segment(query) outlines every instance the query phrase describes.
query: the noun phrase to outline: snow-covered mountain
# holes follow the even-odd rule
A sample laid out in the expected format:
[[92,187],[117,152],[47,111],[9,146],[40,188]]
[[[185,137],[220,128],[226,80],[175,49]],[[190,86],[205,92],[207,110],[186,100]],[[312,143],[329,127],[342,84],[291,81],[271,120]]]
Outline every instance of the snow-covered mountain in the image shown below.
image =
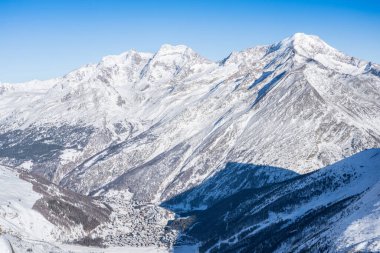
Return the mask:
[[[158,240],[163,246],[173,241],[177,233],[161,233],[166,221],[173,218],[173,214],[158,206],[163,202],[174,211],[184,212],[183,208],[208,209],[226,198],[243,190],[283,183],[296,175],[304,175],[367,149],[380,147],[380,66],[348,56],[330,46],[316,36],[298,33],[272,45],[256,47],[234,53],[217,63],[204,58],[186,46],[163,45],[157,53],[142,53],[131,50],[120,55],[104,57],[99,63],[87,65],[64,76],[46,81],[35,81],[19,84],[0,84],[0,162],[47,180],[60,189],[67,189],[97,201],[114,204],[108,221],[99,223],[128,226],[128,229],[108,234],[95,229],[92,234],[105,239],[104,245],[122,244],[149,245]],[[144,206],[152,216],[146,217],[135,209]],[[142,235],[131,234],[131,230],[148,230],[152,232]],[[132,224],[123,224],[126,219],[138,221]],[[156,225],[151,226],[151,217]],[[234,178],[237,173],[244,176]],[[128,210],[123,215],[120,210]]]
[[[210,207],[204,210],[198,210],[191,208],[192,204],[176,206],[177,212],[182,214],[184,220],[193,220],[191,226],[185,229],[178,242],[193,240],[201,243],[200,252],[358,252],[379,252],[380,204],[380,149],[370,149],[362,152],[314,172],[302,175],[294,175],[289,179],[262,186],[251,186],[226,196]],[[223,173],[214,178],[210,178],[205,184],[201,184],[199,188],[205,187],[209,192],[198,197],[204,200],[211,196],[220,194],[220,190],[209,187],[210,183],[215,183],[237,173],[239,180],[246,178],[239,175],[240,168],[234,167],[234,173]],[[188,194],[176,198],[175,203],[185,203],[189,201],[189,194],[200,189],[192,189]],[[259,168],[252,168],[257,174],[255,181],[259,182],[266,178]],[[285,169],[276,168],[280,174]],[[228,188],[229,182],[224,182]]]

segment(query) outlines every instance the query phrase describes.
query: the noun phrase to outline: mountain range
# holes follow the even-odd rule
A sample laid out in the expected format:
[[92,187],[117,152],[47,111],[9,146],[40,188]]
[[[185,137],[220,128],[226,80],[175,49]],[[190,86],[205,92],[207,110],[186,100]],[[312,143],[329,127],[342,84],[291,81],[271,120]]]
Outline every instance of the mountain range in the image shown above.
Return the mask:
[[[14,173],[16,184],[30,184],[36,195],[26,209],[51,226],[51,235],[45,243],[60,247],[54,242],[62,242],[96,246],[170,247],[184,245],[195,245],[202,252],[317,252],[380,251],[380,212],[378,199],[380,168],[380,65],[350,57],[335,49],[316,36],[298,33],[275,44],[234,52],[219,62],[208,60],[184,45],[164,45],[154,54],[129,51],[119,55],[104,57],[99,63],[87,65],[56,79],[15,84],[0,83],[0,162],[5,174]],[[30,235],[37,245],[44,237],[32,223],[30,234],[9,225],[8,213],[5,200],[1,207],[3,218],[0,223],[14,248],[30,247]]]

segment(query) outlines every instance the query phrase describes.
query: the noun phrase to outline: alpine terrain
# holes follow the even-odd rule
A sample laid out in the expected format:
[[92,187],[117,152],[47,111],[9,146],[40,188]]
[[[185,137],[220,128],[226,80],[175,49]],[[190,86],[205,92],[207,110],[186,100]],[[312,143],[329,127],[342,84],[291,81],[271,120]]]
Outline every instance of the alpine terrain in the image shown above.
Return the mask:
[[104,57],[99,63],[87,65],[56,79],[12,84],[0,83],[0,235],[0,252],[279,252],[380,252],[380,65],[351,57],[335,49],[316,36],[298,33],[275,44],[255,47],[239,52],[234,52],[219,62],[210,61],[185,46],[164,45],[154,54],[131,50],[119,55]]

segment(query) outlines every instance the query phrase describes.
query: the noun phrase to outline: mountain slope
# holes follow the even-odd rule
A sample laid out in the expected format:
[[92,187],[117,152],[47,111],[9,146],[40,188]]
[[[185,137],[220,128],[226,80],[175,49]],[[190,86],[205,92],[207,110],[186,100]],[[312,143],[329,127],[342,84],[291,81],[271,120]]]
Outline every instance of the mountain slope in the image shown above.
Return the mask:
[[99,203],[88,197],[77,194],[68,190],[62,189],[42,178],[37,177],[24,172],[18,172],[13,168],[2,166],[0,164],[0,225],[2,232],[28,240],[43,240],[51,242],[55,242],[59,240],[74,241],[82,238],[101,224],[108,222],[111,211]]
[[[303,173],[313,170],[370,147],[377,147],[380,139],[378,126],[379,92],[379,78],[366,72],[366,63],[345,56],[316,38],[298,34],[266,49],[265,54],[258,60],[252,59],[248,68],[225,59],[218,68],[198,79],[185,80],[169,90],[165,96],[154,102],[156,122],[146,130],[129,139],[108,148],[95,156],[102,157],[106,153],[107,157],[95,161],[88,166],[81,165],[67,175],[60,183],[84,193],[98,191],[105,183],[107,189],[113,188],[120,189],[126,186],[141,201],[155,201],[166,198],[197,184],[223,167],[227,161],[259,163],[288,168]],[[339,61],[341,65],[332,69],[316,60],[323,56]],[[356,71],[349,75],[343,72],[350,67]],[[145,108],[141,115],[151,115]],[[290,147],[298,152],[288,153]],[[311,47],[309,55],[303,55]],[[98,182],[90,186],[86,182]],[[221,70],[226,77],[220,77]],[[242,58],[247,59],[244,51]]]
[[[379,251],[379,224],[378,219],[380,214],[378,192],[380,184],[380,148],[365,151],[309,174],[297,176],[285,181],[255,188],[243,189],[236,193],[228,195],[204,211],[181,212],[183,216],[191,216],[192,222],[179,240],[189,240],[188,237],[199,240],[201,244],[201,252],[321,252],[342,252],[362,250],[372,252]],[[221,178],[210,178],[206,184],[217,183]],[[187,202],[188,198],[184,196],[183,201]],[[205,198],[215,192],[211,191]]]

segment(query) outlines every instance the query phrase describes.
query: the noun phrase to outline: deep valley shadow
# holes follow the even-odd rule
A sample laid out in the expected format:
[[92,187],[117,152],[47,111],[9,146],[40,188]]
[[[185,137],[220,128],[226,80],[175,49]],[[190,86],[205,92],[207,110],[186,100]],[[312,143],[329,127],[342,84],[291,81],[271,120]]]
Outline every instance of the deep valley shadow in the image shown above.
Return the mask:
[[[360,199],[378,180],[380,168],[380,149],[374,149],[361,152],[332,165],[307,174],[301,175],[286,169],[268,166],[228,162],[225,168],[200,184],[162,203],[161,206],[176,213],[178,217],[167,224],[167,229],[175,229],[181,232],[174,245],[188,245],[200,243],[199,252],[272,252],[281,248],[282,252],[325,252],[334,247],[334,242],[329,233],[334,226],[336,220],[343,219],[348,212],[348,207]],[[173,252],[181,253],[185,251],[174,248]],[[344,164],[353,163],[349,167]]]
[[199,185],[169,199],[160,205],[178,214],[187,214],[189,210],[203,210],[213,205],[217,202],[242,190],[249,189],[256,189],[275,184],[299,176],[296,172],[282,168],[264,165],[247,164],[234,162],[228,162],[223,169],[220,170],[212,176],[204,181]]
[[[174,229],[182,231],[184,233],[176,239],[175,245],[179,246],[195,244],[211,235],[215,231],[219,231],[215,234],[222,233],[229,228],[217,220],[226,212],[228,212],[248,200],[259,196],[287,181],[300,177],[300,175],[291,170],[273,166],[228,162],[225,167],[203,182],[201,184],[171,198],[160,205],[164,208],[174,212],[178,215],[178,219],[168,222],[168,229]],[[193,252],[194,248],[191,248],[187,251],[182,247],[172,249],[174,253]],[[202,225],[200,231],[198,231],[197,223]],[[205,236],[200,236],[203,232]]]

